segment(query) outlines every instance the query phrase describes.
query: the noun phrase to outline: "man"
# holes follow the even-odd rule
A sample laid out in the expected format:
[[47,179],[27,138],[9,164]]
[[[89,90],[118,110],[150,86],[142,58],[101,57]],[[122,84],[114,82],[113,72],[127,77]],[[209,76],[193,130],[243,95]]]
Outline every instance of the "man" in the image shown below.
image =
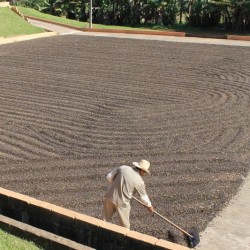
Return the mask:
[[137,192],[140,196],[141,201],[145,204],[150,212],[155,211],[150,201],[145,189],[145,185],[142,176],[145,176],[146,174],[150,174],[149,170],[150,164],[147,160],[142,160],[138,163],[133,161],[133,167],[128,166],[124,165],[116,168],[107,175],[107,179],[110,184],[110,186],[105,196],[104,205],[104,221],[110,221],[115,212],[118,212],[119,221],[119,225],[124,227],[130,229],[130,222],[129,218],[130,214],[130,202],[132,195]]

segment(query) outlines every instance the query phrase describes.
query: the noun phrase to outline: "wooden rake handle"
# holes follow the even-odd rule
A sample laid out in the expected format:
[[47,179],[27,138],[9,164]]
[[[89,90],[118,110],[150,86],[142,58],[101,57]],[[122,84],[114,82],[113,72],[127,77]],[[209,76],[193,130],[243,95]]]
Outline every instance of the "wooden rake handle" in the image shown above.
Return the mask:
[[[186,231],[181,228],[171,221],[157,212],[157,211],[154,210],[153,213],[155,214],[170,224],[185,234],[192,238],[194,237]],[[133,199],[142,205],[146,207],[148,207],[145,204],[135,197],[133,195],[132,198]]]

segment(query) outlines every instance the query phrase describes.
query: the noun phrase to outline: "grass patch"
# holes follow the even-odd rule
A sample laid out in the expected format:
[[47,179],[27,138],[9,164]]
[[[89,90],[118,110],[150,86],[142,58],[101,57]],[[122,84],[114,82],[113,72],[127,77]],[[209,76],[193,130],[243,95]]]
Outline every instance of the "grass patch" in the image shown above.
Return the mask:
[[17,6],[18,9],[23,15],[28,16],[39,18],[50,21],[59,22],[57,23],[67,24],[76,27],[80,28],[87,27],[88,27],[88,23],[80,22],[75,20],[71,20],[64,17],[59,17],[43,13],[31,8],[21,7],[23,6]]
[[33,26],[12,11],[7,7],[3,7],[5,8],[0,8],[0,37],[8,37],[20,35],[24,35],[38,33],[44,32],[44,30],[40,28]]
[[9,250],[39,250],[44,249],[38,246],[34,243],[20,238],[10,234],[0,229],[0,249]]
[[[74,20],[71,20],[64,17],[59,17],[43,13],[31,8],[21,7],[23,6],[18,6],[19,11],[24,15],[43,19],[69,25],[79,28],[88,28],[90,23],[86,22],[82,22]],[[157,26],[157,25],[150,27],[151,26],[146,27],[140,26],[136,27],[126,26],[119,26],[111,25],[95,24],[93,23],[92,27],[95,28],[107,29],[128,30],[171,30],[167,28],[162,26]]]

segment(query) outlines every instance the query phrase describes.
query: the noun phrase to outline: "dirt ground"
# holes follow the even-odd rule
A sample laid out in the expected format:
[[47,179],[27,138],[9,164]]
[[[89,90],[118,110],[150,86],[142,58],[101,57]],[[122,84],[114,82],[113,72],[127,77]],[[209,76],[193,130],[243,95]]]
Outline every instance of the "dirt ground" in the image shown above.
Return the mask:
[[[102,200],[108,185],[105,178],[106,174],[115,167],[145,158],[151,162],[152,175],[145,178],[146,187],[150,198],[157,211],[187,230],[195,226],[199,231],[203,231],[207,225],[235,194],[249,171],[250,147],[250,48],[153,41],[77,36],[72,35],[48,38],[0,46],[0,182],[2,187],[68,208],[98,218],[102,218]],[[139,205],[132,201],[131,229],[166,239],[168,230],[174,234],[176,242],[184,244],[183,236],[171,226],[157,217],[153,217]]]

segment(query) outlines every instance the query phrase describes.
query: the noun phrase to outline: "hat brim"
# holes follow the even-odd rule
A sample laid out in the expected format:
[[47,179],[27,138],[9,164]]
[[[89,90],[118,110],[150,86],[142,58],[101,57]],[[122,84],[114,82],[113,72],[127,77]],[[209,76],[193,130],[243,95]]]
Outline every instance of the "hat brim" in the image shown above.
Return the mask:
[[138,162],[133,162],[132,164],[136,167],[143,170],[144,171],[148,174],[150,175],[151,174],[149,170],[144,169],[140,166]]

